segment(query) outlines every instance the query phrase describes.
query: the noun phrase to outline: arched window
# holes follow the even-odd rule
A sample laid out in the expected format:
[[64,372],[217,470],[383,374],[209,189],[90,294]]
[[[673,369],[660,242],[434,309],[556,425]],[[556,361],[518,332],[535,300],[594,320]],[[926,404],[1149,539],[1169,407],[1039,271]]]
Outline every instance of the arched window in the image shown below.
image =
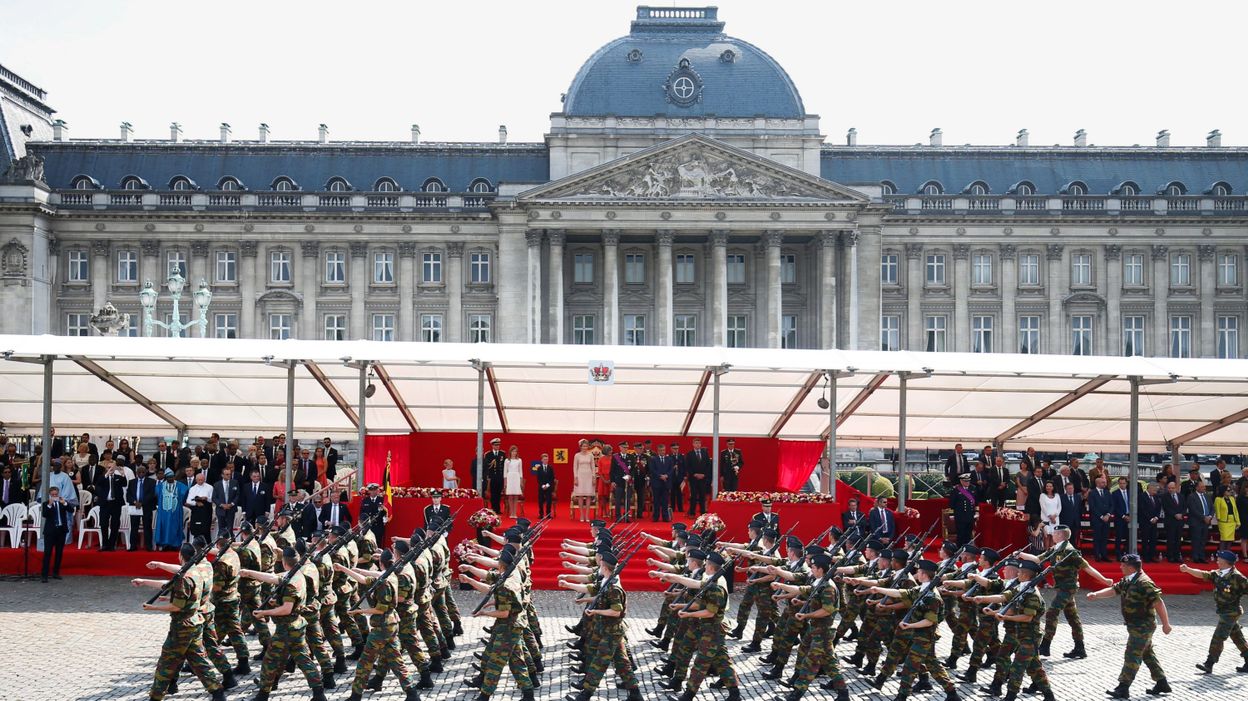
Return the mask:
[[346,192],[352,190],[350,183],[341,177],[332,177],[326,184],[326,190],[333,192]]
[[1184,196],[1187,192],[1187,188],[1181,181],[1172,181],[1163,187],[1161,194],[1170,197]]
[[396,192],[400,190],[397,184],[392,178],[387,177],[379,178],[374,185],[374,190],[380,192]]
[[981,196],[989,194],[990,190],[987,184],[982,181],[976,181],[967,186],[965,193],[975,196]]
[[281,176],[274,180],[270,188],[275,191],[284,192],[294,191],[299,189],[296,183],[290,178],[285,176]]
[[939,181],[933,180],[929,180],[922,185],[919,192],[924,195],[938,195],[943,194],[943,187]]
[[137,176],[127,176],[121,180],[121,189],[128,190],[143,190],[148,189],[148,184],[141,178]]
[[243,190],[244,188],[241,182],[236,178],[232,176],[225,176],[218,181],[217,189],[224,191],[236,191]]
[[1088,190],[1086,183],[1077,180],[1069,183],[1063,188],[1062,193],[1071,196],[1082,196],[1087,194]]
[[175,191],[188,191],[198,189],[195,183],[185,176],[175,176],[169,183],[171,189]]
[[1009,189],[1011,193],[1022,196],[1030,196],[1035,194],[1036,190],[1035,185],[1029,181],[1025,180],[1017,183]]
[[895,195],[897,192],[897,186],[891,181],[885,180],[880,183],[882,195]]
[[1226,197],[1231,195],[1233,191],[1228,182],[1220,181],[1213,184],[1209,191],[1210,194],[1216,197]]
[[1140,193],[1140,189],[1137,183],[1133,181],[1124,181],[1111,193],[1121,196],[1138,196]]
[[74,190],[88,190],[99,189],[99,182],[90,176],[85,174],[76,176],[71,181],[71,185]]
[[426,180],[421,188],[423,192],[432,192],[430,193],[446,192],[447,190],[446,186],[439,178],[434,177]]
[[489,181],[484,178],[477,178],[472,181],[469,187],[469,191],[473,193],[489,193],[493,191],[493,189]]

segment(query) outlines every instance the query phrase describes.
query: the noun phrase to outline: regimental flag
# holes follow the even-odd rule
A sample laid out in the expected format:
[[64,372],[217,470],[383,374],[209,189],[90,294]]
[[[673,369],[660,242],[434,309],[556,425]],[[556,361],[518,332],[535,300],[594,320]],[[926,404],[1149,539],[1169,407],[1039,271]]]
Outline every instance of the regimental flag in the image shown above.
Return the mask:
[[387,509],[392,508],[391,466],[391,458],[392,454],[388,450],[383,476],[383,489],[385,496],[385,502]]

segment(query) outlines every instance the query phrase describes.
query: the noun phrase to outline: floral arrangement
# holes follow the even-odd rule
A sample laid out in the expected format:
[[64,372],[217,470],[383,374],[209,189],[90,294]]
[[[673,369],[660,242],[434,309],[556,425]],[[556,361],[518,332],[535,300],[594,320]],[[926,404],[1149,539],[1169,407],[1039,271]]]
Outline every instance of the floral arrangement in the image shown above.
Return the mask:
[[690,530],[698,532],[709,530],[716,534],[723,532],[726,528],[726,524],[717,514],[708,512],[703,514],[696,519]]
[[999,507],[995,513],[996,517],[1003,520],[1019,522],[1026,522],[1030,519],[1025,512],[1019,511],[1011,507]]
[[913,519],[917,519],[921,516],[920,512],[916,509],[911,507],[907,507],[904,512],[904,515],[908,518]]
[[493,529],[499,526],[501,522],[499,515],[489,508],[482,508],[474,513],[469,517],[467,522],[469,526],[479,530],[484,530]]
[[[392,496],[396,498],[430,498],[435,490],[441,491],[443,499],[464,499],[479,498],[479,493],[474,489],[465,488],[455,489],[439,489],[435,487],[397,487],[391,486]],[[367,490],[359,490],[358,495],[367,497]]]
[[819,493],[764,492],[733,491],[735,492],[720,492],[715,499],[719,501],[736,503],[743,502],[752,502],[756,503],[764,499],[769,499],[774,503],[813,504],[822,504],[835,502],[831,495]]
[[473,548],[471,546],[471,541],[464,539],[457,544],[453,550],[453,554],[457,562],[463,564],[468,562],[467,557],[474,552]]

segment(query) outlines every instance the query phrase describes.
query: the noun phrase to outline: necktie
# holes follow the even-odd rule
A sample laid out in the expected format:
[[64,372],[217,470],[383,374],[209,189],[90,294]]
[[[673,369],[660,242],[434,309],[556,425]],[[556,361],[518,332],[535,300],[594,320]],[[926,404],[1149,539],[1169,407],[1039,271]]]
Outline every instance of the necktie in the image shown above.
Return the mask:
[[1201,498],[1203,508],[1205,517],[1209,515],[1209,509],[1207,500],[1203,494]]
[[9,480],[5,480],[4,484],[3,497],[3,502],[7,505],[9,498]]
[[59,504],[54,504],[53,507],[56,512],[56,524],[59,529],[62,525],[61,512]]

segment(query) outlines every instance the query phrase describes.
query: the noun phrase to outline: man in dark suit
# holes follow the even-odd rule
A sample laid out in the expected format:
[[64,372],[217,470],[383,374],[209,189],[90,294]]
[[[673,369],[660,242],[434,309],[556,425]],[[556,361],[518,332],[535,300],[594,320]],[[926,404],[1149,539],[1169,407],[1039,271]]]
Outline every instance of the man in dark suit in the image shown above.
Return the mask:
[[1224,460],[1218,459],[1214,470],[1210,472],[1209,481],[1209,487],[1210,491],[1216,492],[1217,488],[1222,485],[1223,475],[1229,474],[1226,468],[1226,464]]
[[0,472],[0,509],[15,503],[28,504],[29,495],[27,490],[21,488],[20,480],[15,475],[15,466],[5,465]]
[[1059,522],[1070,529],[1070,540],[1073,545],[1078,546],[1083,510],[1083,497],[1081,492],[1076,489],[1074,481],[1067,481],[1061,496],[1061,510],[1059,516]]
[[262,480],[259,468],[250,470],[249,481],[240,488],[238,502],[243,511],[245,520],[254,524],[259,516],[267,513],[271,503],[272,486]]
[[1206,548],[1209,530],[1213,520],[1213,502],[1206,492],[1206,484],[1202,481],[1198,481],[1192,493],[1188,495],[1187,512],[1192,548],[1192,561],[1198,563],[1203,563],[1207,562]]
[[970,460],[963,452],[963,444],[959,443],[954,446],[954,452],[946,459],[944,470],[946,485],[953,489],[958,485],[959,476],[964,473],[970,472],[971,468]]
[[80,491],[90,492],[94,498],[98,499],[98,488],[105,471],[98,463],[98,459],[92,459],[87,465],[82,468],[78,476],[80,481]]
[[1027,495],[1024,507],[1024,511],[1029,517],[1031,524],[1039,523],[1041,514],[1040,499],[1041,495],[1044,494],[1044,479],[1033,471],[1027,478],[1024,483],[1027,490]]
[[[324,529],[328,530],[338,525],[350,528],[353,521],[348,505],[342,502],[342,492],[337,489],[330,490],[328,503],[322,505],[320,510],[319,519]],[[426,523],[428,520],[428,506],[426,512]]]
[[148,467],[154,465],[155,457],[148,459],[147,466],[139,465],[135,469],[135,479],[131,480],[126,489],[126,502],[139,514],[130,514],[130,542],[127,549],[133,551],[137,549],[139,536],[141,533],[146,550],[155,551],[155,546],[152,537],[154,523],[153,516],[157,504],[156,481],[148,476]]
[[1069,461],[1071,479],[1076,482],[1076,489],[1083,494],[1086,504],[1088,493],[1092,486],[1086,471],[1080,467],[1080,460],[1072,457]]
[[385,524],[388,519],[388,510],[385,505],[384,497],[381,493],[380,485],[376,483],[370,483],[367,488],[367,495],[363,498],[360,508],[359,519],[363,521],[375,513],[381,513],[381,517],[374,520],[371,530],[379,547],[386,542],[384,538],[385,532]]
[[874,533],[883,526],[877,535],[878,539],[887,545],[896,537],[896,526],[895,515],[887,507],[886,498],[881,497],[875,501],[875,505],[868,514],[868,533]]
[[1187,507],[1186,500],[1182,495],[1177,482],[1170,482],[1167,486],[1167,493],[1161,497],[1167,542],[1167,549],[1166,560],[1172,563],[1182,563],[1181,551],[1183,530],[1187,517]]
[[970,472],[970,488],[976,498],[977,503],[983,503],[988,501],[989,491],[989,486],[988,482],[989,478],[986,464],[978,460],[973,463],[973,468]]
[[710,478],[713,467],[709,453],[702,446],[700,438],[694,438],[692,449],[685,456],[685,475],[689,485],[690,494],[688,516],[695,516],[695,512],[702,514],[706,513],[706,506],[709,495]]
[[682,491],[686,478],[684,455],[680,450],[679,442],[672,442],[669,446],[669,453],[672,459],[673,466],[668,487],[669,491],[669,517],[672,512],[684,512],[684,496]]
[[179,441],[175,440],[170,444],[169,453],[169,457],[174,466],[175,471],[182,470],[190,465],[191,451],[186,447],[182,447]]
[[300,481],[299,486],[310,493],[314,492],[317,485],[318,475],[318,469],[316,463],[312,458],[310,450],[304,448],[301,449],[299,458],[296,462],[296,467],[295,474]]
[[1113,504],[1104,477],[1098,477],[1096,487],[1089,493],[1088,506],[1091,526],[1093,531],[1093,541],[1094,557],[1100,561],[1108,561],[1107,543],[1110,524],[1113,518]]
[[292,507],[295,511],[295,515],[292,519],[291,523],[297,537],[307,539],[317,530],[319,510],[312,497],[307,491],[301,489],[295,491],[295,497],[292,503]]
[[842,526],[845,532],[860,524],[866,526],[864,519],[866,514],[860,510],[857,498],[850,498],[847,503],[847,510],[842,513]]
[[1181,486],[1181,495],[1186,499],[1196,491],[1196,486],[1203,483],[1200,472],[1198,468],[1192,468],[1188,474],[1188,480],[1184,481]]
[[451,509],[446,505],[442,503],[442,491],[436,489],[431,492],[432,503],[424,508],[423,514],[425,527],[428,529],[431,522],[438,520],[444,521],[451,518]]
[[531,468],[537,483],[539,518],[549,514],[553,516],[556,493],[556,487],[555,472],[548,453],[542,453],[538,461]]
[[234,478],[233,467],[231,463],[226,463],[217,483],[213,485],[212,503],[214,504],[218,533],[232,533],[235,524],[240,494],[240,487]]
[[1115,525],[1115,549],[1116,557],[1120,558],[1127,553],[1127,546],[1129,542],[1130,506],[1129,500],[1130,496],[1128,481],[1127,477],[1119,477],[1117,481],[1118,489],[1112,493],[1112,507],[1113,521]]
[[773,502],[769,499],[762,499],[760,502],[761,511],[752,516],[751,521],[758,521],[766,524],[766,527],[779,531],[780,523],[780,519],[779,515],[773,511]]
[[503,488],[504,463],[508,456],[501,449],[501,438],[493,438],[490,443],[492,449],[484,454],[483,461],[484,468],[483,475],[483,483],[492,507],[495,512],[500,512]]
[[261,477],[261,481],[270,487],[270,491],[273,485],[277,482],[279,475],[278,469],[274,467],[264,453],[257,453],[256,459],[256,463],[253,469],[258,471]]
[[1159,487],[1158,482],[1150,482],[1145,493],[1141,496],[1137,505],[1137,530],[1139,537],[1139,553],[1146,562],[1158,561],[1157,548],[1158,525],[1163,516],[1160,498],[1157,496]]
[[[1024,467],[1033,471],[1040,467],[1041,467],[1042,462],[1038,457],[1034,447],[1028,447],[1020,462],[1020,470]],[[1057,494],[1061,494],[1060,489]]]
[[207,480],[209,484],[215,485],[220,481],[223,470],[229,459],[228,453],[222,450],[218,442],[210,442],[205,448],[201,462],[208,466],[208,471]]
[[720,453],[719,466],[723,491],[738,491],[740,470],[744,468],[744,461],[741,451],[735,448],[735,439],[729,438],[726,442],[727,448]]
[[984,462],[988,465],[988,473],[989,501],[997,508],[1004,506],[1011,485],[1010,472],[1004,463],[1004,459],[999,456],[994,457],[990,456]]
[[973,536],[974,526],[978,514],[976,501],[973,493],[970,489],[970,473],[962,473],[959,477],[959,484],[950,495],[950,506],[953,512],[954,523],[956,532],[956,542],[959,547],[970,542]]
[[62,498],[57,487],[49,487],[47,501],[41,505],[42,529],[44,544],[44,551],[41,582],[47,583],[54,552],[55,556],[55,566],[51,568],[52,578],[60,580],[60,570],[66,538],[73,515],[74,507]]
[[[336,466],[340,458],[339,453],[333,446],[330,437],[323,438],[323,445],[326,462],[326,477],[329,481],[333,481],[336,475]],[[476,488],[474,483],[471,488]]]
[[119,534],[121,514],[125,501],[127,482],[123,469],[114,463],[97,479],[96,494],[100,504],[101,551],[111,551],[115,549]]
[[656,454],[650,458],[648,468],[651,493],[652,509],[652,520],[657,521],[671,521],[671,497],[669,493],[672,482],[672,476],[676,468],[676,461],[674,456],[668,454],[666,445],[660,442],[656,446]]

